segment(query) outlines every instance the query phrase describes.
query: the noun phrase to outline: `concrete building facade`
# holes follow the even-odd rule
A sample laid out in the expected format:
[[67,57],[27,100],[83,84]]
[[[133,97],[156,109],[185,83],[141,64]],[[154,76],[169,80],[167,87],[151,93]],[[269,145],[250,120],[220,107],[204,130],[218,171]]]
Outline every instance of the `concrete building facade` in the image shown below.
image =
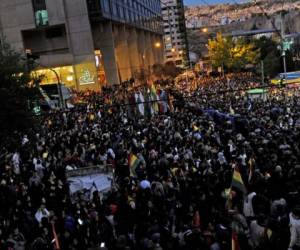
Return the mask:
[[184,7],[183,0],[162,0],[161,2],[164,30],[165,57],[165,62],[172,61],[178,66],[184,68],[189,66],[189,54],[187,37],[185,20]]
[[160,24],[161,17],[160,0],[30,0],[0,0],[0,29],[2,37],[18,51],[39,57],[37,61],[41,68],[33,73],[42,76],[42,83],[53,83],[58,81],[53,71],[57,71],[61,82],[76,89],[98,89],[105,84],[118,84],[133,77],[139,71],[144,68],[148,68],[155,63],[163,63],[163,49],[162,28]]

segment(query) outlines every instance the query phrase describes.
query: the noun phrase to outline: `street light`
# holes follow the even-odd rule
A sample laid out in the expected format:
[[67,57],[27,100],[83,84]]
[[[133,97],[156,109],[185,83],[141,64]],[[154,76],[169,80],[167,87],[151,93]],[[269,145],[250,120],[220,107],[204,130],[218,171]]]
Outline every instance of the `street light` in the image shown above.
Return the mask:
[[157,42],[154,44],[155,48],[160,48],[161,47],[161,43],[159,42]]
[[205,33],[207,33],[208,32],[208,28],[202,28],[202,32]]
[[[146,48],[145,47],[142,55],[143,62],[143,66],[145,69],[145,62],[146,56],[146,52],[154,47],[156,49],[162,48],[161,47],[161,42],[157,41],[158,42],[155,42],[153,47],[151,46],[150,46]],[[150,62],[148,66],[149,67],[148,71],[150,72]]]

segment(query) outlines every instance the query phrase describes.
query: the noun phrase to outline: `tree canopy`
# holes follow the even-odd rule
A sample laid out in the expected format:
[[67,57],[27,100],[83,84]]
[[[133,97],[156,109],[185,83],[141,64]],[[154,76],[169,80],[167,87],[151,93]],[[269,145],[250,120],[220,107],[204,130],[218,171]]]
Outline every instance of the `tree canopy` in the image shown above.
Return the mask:
[[218,33],[216,38],[208,40],[208,50],[210,59],[214,67],[221,67],[230,71],[239,71],[245,69],[249,65],[256,65],[260,56],[260,52],[257,48],[254,43],[246,42],[244,39],[240,38],[233,39],[232,37],[223,37],[221,33]]
[[32,110],[32,104],[36,101],[37,89],[31,84],[32,80],[30,77],[30,73],[27,69],[26,61],[20,54],[15,51],[6,43],[0,40],[0,139],[0,146],[5,144],[7,141],[11,141],[14,136],[20,132],[25,132],[32,128],[34,121],[34,116]]

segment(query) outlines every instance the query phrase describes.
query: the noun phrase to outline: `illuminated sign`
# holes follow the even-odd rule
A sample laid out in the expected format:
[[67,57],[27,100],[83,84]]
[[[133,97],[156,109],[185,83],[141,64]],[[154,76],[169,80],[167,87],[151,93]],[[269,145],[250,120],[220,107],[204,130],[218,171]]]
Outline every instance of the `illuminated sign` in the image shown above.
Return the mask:
[[82,85],[91,84],[95,83],[94,78],[94,76],[92,75],[88,69],[84,69],[86,70],[82,70],[82,74],[79,78],[79,84]]

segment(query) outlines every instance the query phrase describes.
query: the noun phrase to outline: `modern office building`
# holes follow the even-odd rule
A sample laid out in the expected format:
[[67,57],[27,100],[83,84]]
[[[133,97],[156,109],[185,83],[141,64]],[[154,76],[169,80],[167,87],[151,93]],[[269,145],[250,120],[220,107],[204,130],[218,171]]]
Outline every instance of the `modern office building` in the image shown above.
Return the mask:
[[104,84],[118,84],[132,77],[143,68],[148,69],[155,63],[163,63],[163,32],[161,22],[161,8],[159,0],[22,0],[16,1],[0,0],[0,31],[3,38],[17,50],[39,58],[38,63],[41,69],[34,71],[35,75],[42,75],[42,83],[53,83],[58,81],[53,71],[54,70],[58,73],[61,82],[77,89],[97,89]]
[[182,0],[161,0],[161,5],[163,18],[164,32],[165,56],[165,61],[172,61],[178,66],[184,68],[189,66],[189,57],[187,37],[185,22],[184,5]]

